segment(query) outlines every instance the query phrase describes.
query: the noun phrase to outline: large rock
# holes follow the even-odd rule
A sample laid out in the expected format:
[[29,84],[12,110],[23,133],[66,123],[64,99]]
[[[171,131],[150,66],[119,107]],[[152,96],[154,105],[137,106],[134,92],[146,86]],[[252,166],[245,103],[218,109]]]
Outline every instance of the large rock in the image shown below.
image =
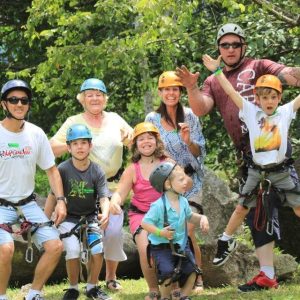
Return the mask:
[[[233,284],[242,283],[248,280],[256,274],[259,268],[257,259],[254,254],[254,249],[245,245],[240,245],[234,255],[223,267],[219,268],[214,267],[211,263],[216,251],[216,242],[218,235],[223,232],[228,220],[234,209],[237,202],[237,194],[231,192],[227,184],[221,180],[210,170],[206,169],[205,172],[203,192],[203,208],[210,221],[210,232],[204,239],[205,243],[202,247],[204,277],[206,285],[213,286],[221,286],[225,284]],[[294,219],[292,210],[287,209],[283,209],[281,214],[286,214],[283,221],[281,220],[283,240],[281,245],[285,252],[298,256],[300,247],[299,243],[300,239],[296,238],[299,234],[300,228],[294,226],[299,226],[299,220]],[[17,282],[23,284],[31,281],[34,268],[39,254],[35,251],[35,259],[33,263],[29,265],[24,260],[24,256],[26,245],[20,241],[16,243],[16,252],[14,257],[13,270],[11,282]],[[118,277],[137,278],[141,276],[138,254],[130,233],[124,232],[124,248],[129,260],[120,263],[118,270]],[[277,274],[280,278],[284,279],[290,276],[297,269],[297,264],[292,256],[288,255],[279,255],[275,261],[275,265]],[[60,281],[66,277],[64,257],[62,258],[50,281]],[[38,202],[43,206],[44,200],[39,198]],[[104,269],[101,274],[102,279],[104,275]],[[291,236],[287,236],[290,231]]]

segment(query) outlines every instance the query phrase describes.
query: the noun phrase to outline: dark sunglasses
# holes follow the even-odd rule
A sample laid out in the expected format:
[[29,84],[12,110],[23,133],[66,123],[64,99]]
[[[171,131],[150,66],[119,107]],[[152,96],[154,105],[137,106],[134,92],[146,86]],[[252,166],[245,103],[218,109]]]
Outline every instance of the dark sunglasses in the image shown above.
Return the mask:
[[241,48],[244,44],[245,43],[238,42],[235,42],[231,43],[220,43],[219,46],[220,47],[223,49],[229,49],[231,47],[234,49]]
[[15,97],[9,97],[11,98],[6,98],[6,102],[7,101],[10,103],[15,105],[19,103],[20,100],[21,102],[22,105],[26,105],[30,103],[31,101],[32,100],[26,97],[21,98]]

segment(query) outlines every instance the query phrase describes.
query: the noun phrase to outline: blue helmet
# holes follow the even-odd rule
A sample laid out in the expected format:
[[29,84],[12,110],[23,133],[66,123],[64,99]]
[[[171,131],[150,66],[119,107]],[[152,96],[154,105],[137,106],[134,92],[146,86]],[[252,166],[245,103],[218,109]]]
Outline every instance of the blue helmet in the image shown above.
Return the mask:
[[69,143],[72,141],[79,139],[87,139],[92,140],[92,136],[90,130],[85,125],[81,124],[75,124],[68,128],[66,136],[66,142]]
[[81,92],[85,91],[86,90],[98,90],[106,94],[107,94],[107,90],[105,85],[102,80],[101,80],[94,78],[90,78],[86,80],[85,80],[81,86],[80,91]]
[[6,82],[3,86],[1,90],[1,99],[4,100],[5,100],[8,93],[13,90],[23,90],[27,95],[30,100],[32,98],[32,94],[31,90],[26,82],[22,80],[18,79],[14,79]]

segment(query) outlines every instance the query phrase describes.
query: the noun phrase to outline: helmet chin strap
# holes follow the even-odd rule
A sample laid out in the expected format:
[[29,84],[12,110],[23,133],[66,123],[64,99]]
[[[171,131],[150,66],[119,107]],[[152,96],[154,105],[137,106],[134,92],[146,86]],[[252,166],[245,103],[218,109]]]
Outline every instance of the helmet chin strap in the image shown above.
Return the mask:
[[[26,119],[29,119],[29,115],[30,105],[28,110],[27,112],[23,118],[16,118],[9,110],[5,102],[4,101],[4,105],[6,109],[5,108],[4,113],[6,117],[6,118],[10,119],[14,119],[18,121],[24,121],[27,114],[28,118]],[[21,123],[20,129],[22,129],[24,127],[25,123],[26,122],[22,122],[22,125]]]

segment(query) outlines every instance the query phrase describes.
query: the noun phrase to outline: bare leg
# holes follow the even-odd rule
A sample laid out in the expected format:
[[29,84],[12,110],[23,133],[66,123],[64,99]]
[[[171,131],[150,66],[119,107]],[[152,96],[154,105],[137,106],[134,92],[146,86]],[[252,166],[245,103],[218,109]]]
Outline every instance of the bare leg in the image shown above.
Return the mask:
[[79,259],[77,258],[73,259],[71,259],[66,261],[66,268],[70,285],[74,285],[78,284],[79,278],[80,267],[79,263]]
[[169,279],[165,280],[160,286],[161,296],[161,298],[166,298],[171,299],[170,296],[171,298],[171,293],[172,285],[165,286],[165,283],[169,281]]
[[[201,254],[201,250],[197,242],[197,239],[195,233],[195,227],[193,224],[189,223],[188,224],[188,234],[191,240],[194,251],[194,253],[196,265],[200,267],[201,269],[202,263]],[[203,279],[201,275],[200,275],[196,278],[196,282],[200,283],[199,284],[198,288],[196,285],[195,290],[197,292],[202,292],[203,290],[203,286],[201,286],[203,283]]]
[[6,291],[11,273],[12,269],[12,260],[14,252],[14,244],[12,241],[11,243],[7,243],[0,246],[0,294],[2,295],[6,293]]
[[92,255],[89,262],[89,271],[87,283],[88,281],[88,283],[97,285],[97,284],[99,280],[99,275],[101,271],[103,260],[103,255],[101,254],[94,254],[96,255]]
[[181,297],[185,296],[189,296],[191,294],[192,288],[193,288],[196,277],[196,274],[194,273],[192,273],[188,278],[181,290]]
[[230,236],[234,234],[238,228],[243,222],[245,218],[249,211],[249,209],[247,209],[241,205],[239,204],[238,204],[230,218],[225,230],[225,233]]
[[118,265],[119,262],[118,261],[106,260],[105,259],[106,263],[106,281],[112,280],[116,280],[116,272]]
[[31,289],[38,290],[42,290],[43,286],[50,276],[54,270],[60,258],[61,254],[63,250],[63,245],[61,241],[59,240],[50,240],[46,242],[43,244],[45,251],[41,258],[40,259],[36,267],[34,277],[32,284]]
[[260,266],[260,267],[265,266],[269,266],[273,267],[274,263],[273,259],[273,255],[274,241],[257,248],[256,249],[256,254],[258,258]]
[[159,292],[159,289],[154,266],[152,266],[152,268],[149,267],[147,259],[147,255],[146,251],[148,243],[147,232],[143,229],[135,238],[138,251],[139,254],[140,264],[142,271],[144,277],[147,283],[150,292]]
[[296,216],[300,217],[300,206],[296,207],[293,208],[295,215],[296,213]]

